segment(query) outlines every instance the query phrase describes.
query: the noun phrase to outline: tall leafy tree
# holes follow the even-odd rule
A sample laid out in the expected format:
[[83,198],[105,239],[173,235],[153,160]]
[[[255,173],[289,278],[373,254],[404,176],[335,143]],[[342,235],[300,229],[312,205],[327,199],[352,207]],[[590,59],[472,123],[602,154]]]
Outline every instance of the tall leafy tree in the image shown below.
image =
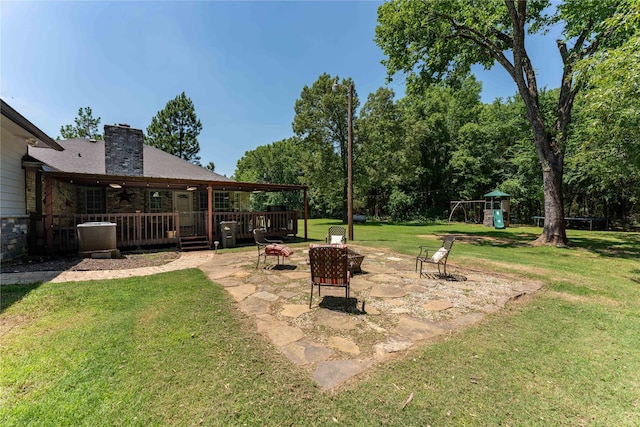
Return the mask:
[[[234,175],[235,180],[245,182],[265,182],[279,184],[300,184],[301,180],[300,171],[300,161],[303,149],[297,137],[293,137],[258,147],[245,153],[242,158],[238,161]],[[251,194],[251,208],[257,210],[264,210],[267,205],[283,205],[290,209],[302,210],[303,206],[303,196],[300,191],[291,191],[287,192],[272,192]]]
[[640,92],[637,79],[640,74],[640,0],[628,0],[629,14],[614,17],[606,23],[611,29],[630,29],[634,34],[617,48],[607,49],[579,64],[579,69],[585,78],[585,90],[576,102],[576,120],[572,137],[568,146],[567,171],[567,184],[574,192],[574,202],[569,207],[578,210],[586,210],[593,216],[598,215],[622,221],[623,225],[640,210],[640,108]]
[[[353,83],[351,79],[343,79],[337,91],[331,90],[335,79],[324,72],[311,87],[305,86],[294,106],[295,116],[292,124],[294,133],[298,136],[305,149],[305,161],[303,167],[305,178],[309,182],[314,182],[314,190],[317,194],[318,201],[324,200],[327,215],[335,215],[337,206],[342,206],[343,219],[346,219],[347,179],[348,111],[347,88]],[[359,104],[356,92],[354,88],[352,107],[354,113]],[[357,140],[355,136],[357,128],[354,123],[354,153]]]
[[60,127],[61,137],[64,139],[83,138],[92,139],[102,139],[102,134],[99,133],[99,126],[101,118],[100,117],[94,118],[92,115],[92,111],[91,107],[82,107],[78,109],[78,114],[74,121],[74,125],[68,124]]
[[183,92],[167,103],[164,109],[160,110],[152,119],[151,123],[147,129],[147,144],[154,146],[162,150],[195,164],[199,164],[200,157],[197,155],[200,149],[197,138],[202,129],[202,125],[196,114],[193,102]]
[[401,147],[403,140],[401,114],[401,110],[394,101],[395,93],[389,88],[380,88],[374,93],[369,95],[366,102],[360,112],[358,131],[358,167],[354,172],[354,187],[359,190],[353,193],[360,195],[360,203],[356,203],[357,197],[354,201],[354,205],[364,205],[376,216],[381,216],[387,214],[386,206],[391,193],[398,185],[401,180],[400,173],[408,169]]
[[[454,81],[468,73],[472,64],[482,64],[488,69],[498,62],[512,78],[525,105],[527,118],[531,127],[537,154],[542,167],[544,193],[545,225],[538,239],[538,243],[565,245],[567,241],[564,220],[563,194],[562,189],[565,149],[574,100],[581,86],[575,79],[575,67],[578,61],[593,55],[608,44],[619,43],[625,35],[612,36],[612,30],[603,24],[604,20],[624,11],[628,4],[614,0],[592,2],[566,0],[552,8],[550,0],[517,1],[513,0],[494,0],[478,4],[464,0],[393,0],[380,6],[378,10],[378,23],[375,40],[387,56],[383,62],[387,67],[389,79],[401,70],[424,82],[442,79]],[[539,93],[535,69],[525,45],[528,34],[547,31],[552,25],[563,25],[563,38],[556,42],[563,62],[562,79],[553,120],[549,123],[540,108]]]

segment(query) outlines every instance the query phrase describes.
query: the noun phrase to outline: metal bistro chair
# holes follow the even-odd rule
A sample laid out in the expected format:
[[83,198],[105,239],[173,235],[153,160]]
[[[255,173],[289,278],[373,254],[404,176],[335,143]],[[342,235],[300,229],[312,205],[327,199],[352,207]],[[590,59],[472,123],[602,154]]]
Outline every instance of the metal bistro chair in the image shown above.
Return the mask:
[[311,271],[311,288],[309,308],[311,308],[313,295],[314,286],[318,286],[318,294],[320,297],[320,291],[322,286],[340,287],[345,287],[345,311],[349,300],[350,278],[348,252],[346,245],[311,245],[309,251],[309,256]]
[[[419,246],[420,252],[416,259],[416,271],[418,271],[418,263],[419,265],[420,278],[423,274],[423,263],[427,263],[436,264],[438,267],[438,274],[442,276],[441,267],[442,264],[444,274],[446,277],[446,266],[449,253],[455,240],[455,236],[448,235],[443,238],[442,246],[436,250],[430,249],[426,246]],[[432,252],[430,256],[430,251]]]
[[258,249],[258,258],[256,268],[258,268],[261,257],[264,257],[264,262],[266,265],[266,256],[276,256],[277,258],[278,265],[280,265],[280,256],[283,256],[283,261],[293,253],[292,249],[286,246],[282,245],[283,241],[274,239],[267,239],[265,235],[266,231],[263,229],[253,229],[254,238]]
[[331,226],[328,230],[326,238],[326,244],[346,244],[347,240],[347,233],[345,227],[339,226]]

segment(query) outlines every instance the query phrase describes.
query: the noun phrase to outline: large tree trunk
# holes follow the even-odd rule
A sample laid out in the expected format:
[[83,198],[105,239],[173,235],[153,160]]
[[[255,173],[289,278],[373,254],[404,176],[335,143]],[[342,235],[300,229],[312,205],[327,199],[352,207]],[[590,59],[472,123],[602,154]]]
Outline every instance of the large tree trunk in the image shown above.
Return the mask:
[[545,217],[543,232],[534,243],[539,244],[551,244],[561,246],[565,246],[567,242],[564,217],[564,209],[562,187],[562,172],[551,166],[547,162],[547,165],[543,165],[544,208]]
[[[555,138],[556,132],[551,135],[546,131],[543,114],[540,109],[535,71],[525,47],[525,30],[527,6],[527,2],[514,2],[510,0],[504,0],[513,24],[513,65],[507,63],[500,54],[496,58],[511,75],[526,106],[527,116],[531,126],[537,153],[543,169],[544,203],[545,218],[543,232],[534,243],[548,245],[552,244],[563,246],[567,244],[564,217],[563,192],[562,185],[564,161],[564,151],[562,145]],[[565,111],[559,111],[557,126],[557,131],[565,131],[570,119],[570,108],[573,97],[563,92],[558,108]],[[570,74],[565,67],[564,73],[565,79],[563,83],[570,83]]]
[[545,131],[539,110],[536,105],[531,108],[531,116],[536,118],[531,121],[537,153],[542,166],[544,202],[544,227],[541,235],[536,239],[535,244],[566,246],[567,240],[564,217],[563,180],[564,156],[562,150],[558,148],[558,144]]

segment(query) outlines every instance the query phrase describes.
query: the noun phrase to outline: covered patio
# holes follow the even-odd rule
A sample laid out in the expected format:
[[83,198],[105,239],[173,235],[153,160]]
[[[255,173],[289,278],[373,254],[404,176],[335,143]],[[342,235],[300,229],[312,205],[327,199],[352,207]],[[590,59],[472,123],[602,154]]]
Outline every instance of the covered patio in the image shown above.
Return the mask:
[[[173,179],[151,180],[141,177],[119,176],[84,175],[56,172],[42,173],[44,184],[41,191],[44,196],[44,208],[41,214],[31,213],[32,247],[36,249],[46,244],[47,253],[76,251],[78,246],[76,230],[78,224],[89,222],[108,222],[116,224],[116,237],[117,247],[140,247],[153,245],[180,244],[184,239],[199,238],[210,248],[221,239],[220,222],[233,221],[237,224],[236,236],[238,240],[253,239],[253,229],[264,228],[269,236],[299,236],[298,219],[304,219],[303,237],[307,239],[308,202],[306,186],[259,183],[201,181]],[[231,194],[248,198],[251,194],[283,191],[303,191],[304,204],[302,212],[281,207],[270,208],[264,211],[225,210],[215,210],[215,199],[229,198]],[[79,188],[89,188],[104,194],[108,201],[103,212],[93,213],[80,213],[60,212],[58,206],[69,205],[69,198],[58,190],[61,186],[77,193]],[[149,212],[154,196],[171,200],[163,202],[173,205],[176,209],[168,209],[164,212]],[[130,205],[131,211],[123,211],[122,206],[115,207],[108,200],[116,200],[118,205]],[[145,199],[146,203],[136,203],[136,199]]]

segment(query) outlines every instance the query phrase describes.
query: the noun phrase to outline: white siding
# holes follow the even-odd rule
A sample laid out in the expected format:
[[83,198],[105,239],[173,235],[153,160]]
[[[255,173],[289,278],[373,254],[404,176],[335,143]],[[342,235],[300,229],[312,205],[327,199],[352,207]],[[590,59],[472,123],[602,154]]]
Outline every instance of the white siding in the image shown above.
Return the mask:
[[[2,128],[0,138],[0,216],[26,215],[25,188],[25,176],[21,164],[22,157],[27,153],[27,147],[24,138],[19,138],[4,128]],[[7,120],[3,117],[3,123]]]

